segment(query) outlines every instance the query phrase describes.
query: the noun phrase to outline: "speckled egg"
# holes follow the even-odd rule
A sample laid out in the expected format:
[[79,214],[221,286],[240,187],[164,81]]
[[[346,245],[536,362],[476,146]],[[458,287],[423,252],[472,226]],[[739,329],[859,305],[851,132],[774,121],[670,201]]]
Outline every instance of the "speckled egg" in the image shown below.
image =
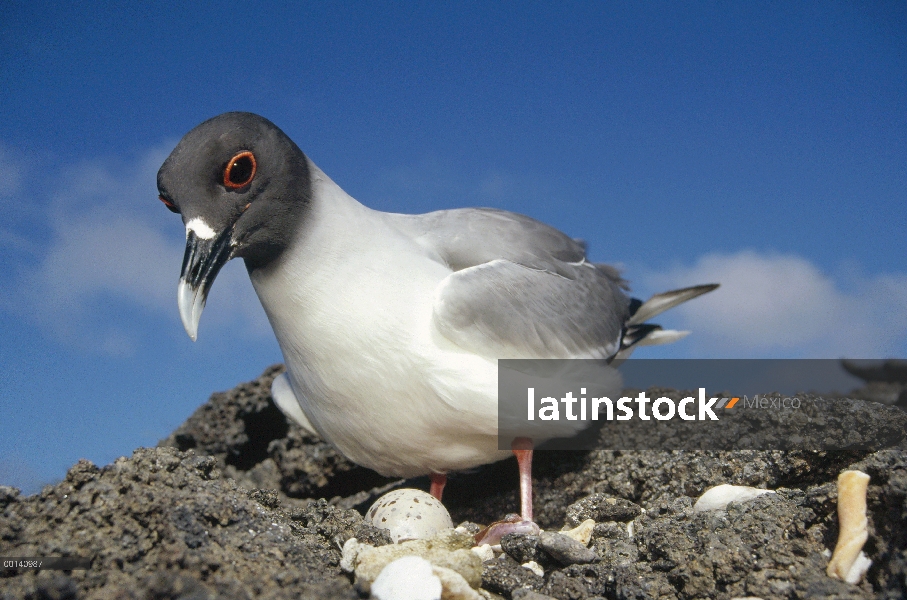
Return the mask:
[[366,513],[366,520],[375,526],[389,530],[391,537],[395,543],[408,540],[429,538],[444,529],[452,528],[453,524],[450,515],[442,503],[426,492],[415,489],[404,488],[392,491],[379,498]]

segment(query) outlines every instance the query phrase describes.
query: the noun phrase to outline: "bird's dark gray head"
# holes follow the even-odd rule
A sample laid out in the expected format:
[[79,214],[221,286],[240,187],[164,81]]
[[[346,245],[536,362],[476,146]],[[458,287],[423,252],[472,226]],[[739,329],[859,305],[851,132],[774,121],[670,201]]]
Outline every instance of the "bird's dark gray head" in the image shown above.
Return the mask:
[[180,311],[184,326],[192,339],[196,339],[198,322],[211,286],[219,270],[233,257],[242,257],[250,271],[265,266],[277,258],[287,248],[303,218],[311,197],[310,170],[308,160],[295,143],[270,121],[253,113],[231,112],[207,120],[186,134],[160,168],[157,178],[159,197],[169,209],[182,215],[187,234],[187,241],[178,294]]

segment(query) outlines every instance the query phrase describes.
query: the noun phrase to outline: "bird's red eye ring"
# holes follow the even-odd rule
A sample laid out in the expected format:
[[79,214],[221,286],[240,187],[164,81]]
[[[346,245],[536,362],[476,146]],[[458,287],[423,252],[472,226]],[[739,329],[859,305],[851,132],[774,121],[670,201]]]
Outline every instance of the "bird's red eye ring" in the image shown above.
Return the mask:
[[255,176],[257,168],[257,164],[253,153],[248,151],[244,151],[237,154],[229,160],[224,170],[223,182],[224,186],[231,189],[235,189],[243,187],[249,184]]
[[167,209],[175,213],[179,213],[179,209],[177,208],[175,204],[163,196],[161,194],[159,197],[160,201],[164,203]]

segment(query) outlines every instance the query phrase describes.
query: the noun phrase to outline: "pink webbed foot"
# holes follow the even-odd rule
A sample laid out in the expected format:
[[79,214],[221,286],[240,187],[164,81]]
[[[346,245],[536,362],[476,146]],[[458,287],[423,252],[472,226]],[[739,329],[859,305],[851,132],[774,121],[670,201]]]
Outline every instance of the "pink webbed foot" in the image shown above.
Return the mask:
[[502,537],[508,534],[513,533],[532,535],[539,535],[540,529],[537,524],[530,520],[524,520],[520,515],[512,514],[507,516],[504,520],[495,522],[481,530],[475,537],[476,545],[488,544],[493,546],[499,544]]

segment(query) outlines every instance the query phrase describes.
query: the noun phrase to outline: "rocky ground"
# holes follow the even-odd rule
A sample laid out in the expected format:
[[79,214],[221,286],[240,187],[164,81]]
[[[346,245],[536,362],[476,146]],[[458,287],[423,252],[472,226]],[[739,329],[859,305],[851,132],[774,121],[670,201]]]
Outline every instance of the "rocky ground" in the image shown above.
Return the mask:
[[[535,466],[537,520],[543,528],[557,530],[590,518],[596,522],[591,542],[594,563],[565,565],[530,537],[504,538],[505,553],[482,564],[482,588],[487,597],[520,598],[902,598],[907,596],[907,416],[890,384],[885,390],[897,407],[866,400],[841,401],[816,434],[835,437],[834,451],[611,451],[537,452]],[[396,486],[428,488],[427,477],[399,483],[353,465],[323,441],[307,435],[284,419],[270,399],[269,384],[280,368],[271,367],[258,379],[214,396],[157,448],[144,448],[101,468],[83,460],[71,468],[65,480],[27,498],[11,488],[0,487],[0,556],[86,555],[94,560],[89,571],[0,571],[0,598],[360,598],[364,593],[340,567],[343,545],[351,536],[378,547],[389,542],[386,532],[365,524],[361,515],[381,493]],[[869,539],[864,549],[874,564],[857,586],[827,577],[824,571],[838,535],[836,476],[846,468],[869,473]],[[518,508],[516,465],[512,460],[451,477],[443,498],[455,522],[488,523]],[[694,500],[708,487],[727,482],[778,491],[710,513],[693,511]],[[533,559],[544,569],[542,576],[520,565]]]

